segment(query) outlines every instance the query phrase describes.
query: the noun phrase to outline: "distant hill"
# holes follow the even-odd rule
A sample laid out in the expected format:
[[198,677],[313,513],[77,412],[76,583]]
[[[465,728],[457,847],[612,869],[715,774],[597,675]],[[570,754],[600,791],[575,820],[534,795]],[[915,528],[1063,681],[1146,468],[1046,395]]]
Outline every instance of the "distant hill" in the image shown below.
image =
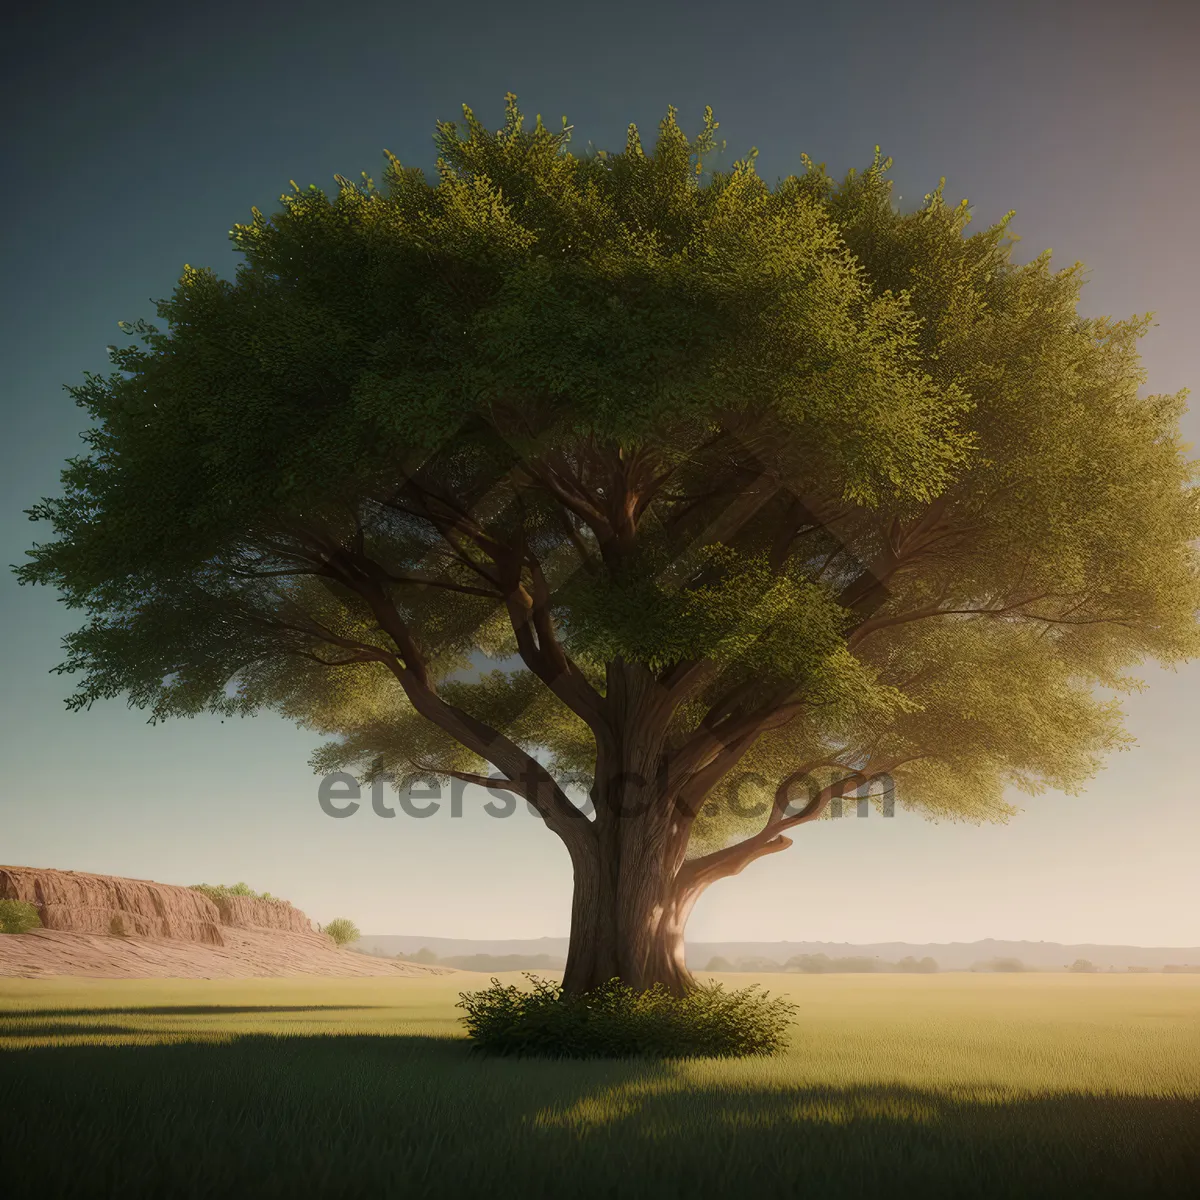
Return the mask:
[[[1158,971],[1168,966],[1200,966],[1200,947],[1145,947],[985,939],[981,941],[919,944],[896,942],[865,944],[817,942],[694,942],[687,946],[687,964],[694,970],[703,970],[713,958],[723,958],[735,966],[742,960],[780,964],[797,956],[825,954],[830,959],[878,959],[883,963],[895,963],[906,958],[932,958],[941,970],[966,970],[1004,960],[1016,960],[1029,969],[1062,970],[1078,960],[1086,960],[1101,970],[1137,967]],[[356,950],[388,956],[411,955],[424,948],[433,952],[440,964],[459,965],[448,960],[479,956],[515,964],[481,969],[552,969],[566,962],[567,938],[491,940],[483,939],[454,939],[408,935],[365,935],[353,945]],[[756,965],[749,969],[764,970],[764,966]]]
[[313,928],[305,914],[287,902],[220,888],[204,889],[82,872],[0,865],[0,900],[21,901],[35,909],[41,925],[19,934],[0,934],[0,977],[78,976],[108,978],[241,978],[273,976],[426,976],[447,973],[442,966],[367,959],[338,948],[327,934]]

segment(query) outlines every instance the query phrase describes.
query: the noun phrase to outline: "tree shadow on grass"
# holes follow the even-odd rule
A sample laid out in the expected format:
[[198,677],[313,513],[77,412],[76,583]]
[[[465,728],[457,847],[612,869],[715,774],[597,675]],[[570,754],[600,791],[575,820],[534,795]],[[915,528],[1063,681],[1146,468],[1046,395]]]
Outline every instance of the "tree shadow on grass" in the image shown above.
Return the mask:
[[77,1045],[0,1051],[0,1187],[10,1196],[360,1196],[538,1198],[568,1191],[573,1198],[754,1197],[947,1197],[1192,1196],[1200,1171],[1200,1098],[1073,1094],[1002,1098],[891,1085],[838,1087],[760,1082],[741,1067],[722,1083],[722,1065],[483,1058],[459,1038],[367,1035],[272,1036],[231,1034],[231,1041],[127,1046]]
[[144,1035],[149,1031],[144,1027],[103,1023],[36,1022],[0,1024],[0,1045],[7,1042],[32,1038],[92,1036]]
[[653,1147],[689,1141],[702,1156],[684,1168],[702,1194],[855,1196],[1040,1197],[1196,1196],[1200,1182],[1200,1096],[1149,1096],[1068,1092],[1017,1097],[975,1088],[948,1093],[900,1085],[820,1086],[693,1086],[678,1075],[662,1087],[616,1087],[585,1098],[566,1109],[540,1114],[540,1126],[584,1135],[597,1147]]

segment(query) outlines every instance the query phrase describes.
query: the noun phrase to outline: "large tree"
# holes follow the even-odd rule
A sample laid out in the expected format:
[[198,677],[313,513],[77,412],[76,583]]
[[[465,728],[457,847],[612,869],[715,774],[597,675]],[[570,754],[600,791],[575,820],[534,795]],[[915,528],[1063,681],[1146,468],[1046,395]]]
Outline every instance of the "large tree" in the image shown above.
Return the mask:
[[814,163],[770,189],[755,173],[753,153],[726,173],[705,171],[716,123],[689,141],[670,110],[650,156],[631,125],[624,153],[571,155],[567,131],[527,130],[511,95],[504,129],[438,124],[438,182],[390,156],[383,188],[339,178],[335,198],[312,186],[231,232],[242,261],[232,283],[190,266],[158,313],[168,332],[140,321],[124,328],[141,342],[109,350],[117,372],[69,390],[93,417],[86,454],[68,464],[64,495],[30,510],[55,530],[18,572],[23,581],[53,584],[85,615],[62,669],[83,676],[72,706],[122,694],[152,717],[274,708],[331,737],[315,764],[375,776],[485,781],[526,801],[568,850],[575,875],[566,987],[579,991],[610,977],[684,990],[683,924],[703,888],[790,844],[786,834],[852,791],[947,817],[1003,818],[1006,788],[1077,790],[1124,739],[1116,700],[1137,663],[1190,658],[1196,650],[1198,500],[1177,431],[1183,396],[1141,396],[1137,343],[1149,321],[1081,317],[1081,270],[1013,262],[1007,221],[969,237],[967,205],[947,206],[938,187],[918,212],[896,209],[882,160],[838,183]]

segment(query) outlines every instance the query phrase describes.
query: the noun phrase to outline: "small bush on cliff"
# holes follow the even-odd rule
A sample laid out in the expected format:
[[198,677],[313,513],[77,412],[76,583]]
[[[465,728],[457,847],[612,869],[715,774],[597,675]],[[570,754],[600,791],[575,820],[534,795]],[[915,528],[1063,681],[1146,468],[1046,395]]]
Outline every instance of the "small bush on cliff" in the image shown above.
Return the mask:
[[727,1057],[774,1054],[784,1046],[787,1028],[797,1010],[791,1002],[749,988],[726,993],[721,984],[701,985],[683,997],[674,996],[661,985],[640,993],[615,979],[587,993],[567,997],[560,984],[525,973],[532,986],[531,992],[493,979],[490,988],[461,995],[457,1006],[464,1009],[467,1033],[479,1051],[500,1055],[563,1058],[644,1058]]
[[191,889],[201,892],[215,903],[224,898],[235,896],[242,896],[256,899],[278,901],[278,897],[274,897],[268,892],[258,893],[254,891],[244,882],[240,882],[233,885],[217,885],[203,884],[191,885]]
[[19,900],[0,900],[0,934],[20,934],[41,926],[40,918],[36,907],[31,903]]
[[360,929],[348,918],[340,917],[332,920],[320,928],[326,934],[339,946],[343,946],[361,937]]

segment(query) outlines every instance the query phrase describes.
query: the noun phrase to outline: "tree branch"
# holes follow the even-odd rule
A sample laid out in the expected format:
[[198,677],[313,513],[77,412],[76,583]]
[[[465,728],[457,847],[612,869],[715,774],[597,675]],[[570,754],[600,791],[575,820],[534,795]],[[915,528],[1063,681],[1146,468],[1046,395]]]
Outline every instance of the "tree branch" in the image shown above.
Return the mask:
[[[792,844],[791,839],[782,836],[785,831],[820,818],[832,800],[865,785],[899,765],[899,760],[862,769],[853,769],[835,761],[821,760],[804,764],[781,781],[777,788],[771,811],[761,831],[740,842],[684,863],[677,877],[681,889],[702,889],[718,879],[738,873],[756,859],[785,849]],[[818,766],[830,766],[850,773],[821,789],[800,812],[784,818],[792,787]]]

